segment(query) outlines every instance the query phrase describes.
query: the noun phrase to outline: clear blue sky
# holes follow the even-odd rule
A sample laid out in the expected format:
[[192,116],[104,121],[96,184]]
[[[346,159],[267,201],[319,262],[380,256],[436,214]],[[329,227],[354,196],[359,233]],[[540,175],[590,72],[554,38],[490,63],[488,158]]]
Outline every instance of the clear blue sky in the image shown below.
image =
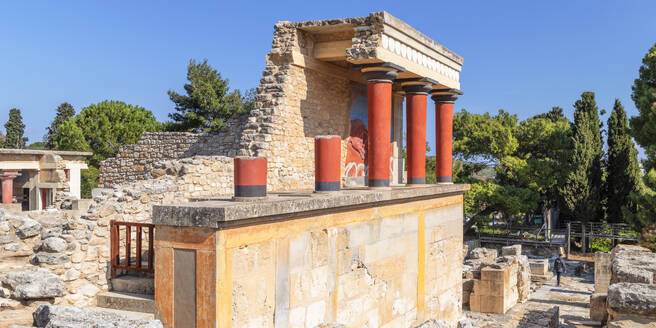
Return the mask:
[[[9,1],[0,3],[0,123],[4,125],[11,107],[21,108],[30,142],[41,140],[57,106],[64,101],[70,102],[78,112],[82,107],[107,99],[119,100],[142,106],[154,112],[158,120],[165,120],[174,107],[165,92],[170,89],[180,90],[185,82],[186,66],[190,58],[206,59],[227,78],[233,88],[247,89],[258,85],[266,53],[270,50],[273,25],[280,20],[294,21],[362,16],[384,9],[465,58],[461,82],[465,94],[456,104],[456,109],[465,108],[473,112],[496,112],[500,107],[524,119],[559,105],[572,117],[572,105],[584,90],[595,91],[600,108],[611,109],[614,98],[620,98],[630,115],[637,113],[630,97],[632,85],[645,52],[656,42],[656,1],[625,0],[621,1],[352,1],[229,1],[179,1],[174,3],[135,1]],[[429,114],[429,141],[434,139],[433,118]]]

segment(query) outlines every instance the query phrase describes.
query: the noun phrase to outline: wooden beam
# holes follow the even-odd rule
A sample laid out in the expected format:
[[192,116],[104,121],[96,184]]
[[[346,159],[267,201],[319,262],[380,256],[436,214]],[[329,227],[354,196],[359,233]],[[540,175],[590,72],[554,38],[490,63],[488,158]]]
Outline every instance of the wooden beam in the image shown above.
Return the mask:
[[314,44],[314,55],[315,59],[332,61],[335,60],[346,60],[346,49],[352,47],[352,40],[339,40],[337,41],[332,41],[318,42]]
[[364,84],[366,84],[366,80],[362,76],[359,70],[353,70],[345,68],[310,57],[297,52],[292,52],[292,64],[300,67],[309,69],[333,76],[353,81]]

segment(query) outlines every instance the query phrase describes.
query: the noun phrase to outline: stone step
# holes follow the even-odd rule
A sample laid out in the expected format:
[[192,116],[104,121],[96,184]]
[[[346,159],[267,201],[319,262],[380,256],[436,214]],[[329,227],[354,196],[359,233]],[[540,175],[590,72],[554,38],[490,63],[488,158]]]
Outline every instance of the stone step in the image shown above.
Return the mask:
[[[154,320],[154,314],[152,313],[141,312],[115,309],[100,307],[90,308],[108,313],[111,313],[123,316],[131,320]],[[154,300],[153,303],[154,305]]]
[[152,320],[152,315],[156,313],[156,307],[153,295],[138,294],[121,292],[105,292],[97,295],[97,304],[100,308],[125,311],[150,315],[151,316],[149,320]]
[[137,294],[154,295],[154,279],[147,277],[141,277],[129,275],[126,275],[111,279],[111,290],[117,292],[132,293]]

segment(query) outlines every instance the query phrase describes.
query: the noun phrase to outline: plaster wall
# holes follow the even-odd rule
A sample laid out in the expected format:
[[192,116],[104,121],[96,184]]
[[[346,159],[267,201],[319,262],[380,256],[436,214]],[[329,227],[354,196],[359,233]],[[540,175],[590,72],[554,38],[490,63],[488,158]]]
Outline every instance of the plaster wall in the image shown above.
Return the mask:
[[432,318],[442,319],[454,327],[461,315],[462,281],[462,195],[416,200],[395,204],[388,203],[367,208],[352,208],[339,211],[324,211],[309,216],[280,221],[263,221],[225,230],[215,230],[208,228],[157,226],[155,238],[156,301],[165,325],[176,321],[173,301],[176,297],[174,253],[176,249],[196,249],[196,321],[199,326],[240,327],[313,327],[323,324],[339,323],[347,327],[408,327],[420,324]]

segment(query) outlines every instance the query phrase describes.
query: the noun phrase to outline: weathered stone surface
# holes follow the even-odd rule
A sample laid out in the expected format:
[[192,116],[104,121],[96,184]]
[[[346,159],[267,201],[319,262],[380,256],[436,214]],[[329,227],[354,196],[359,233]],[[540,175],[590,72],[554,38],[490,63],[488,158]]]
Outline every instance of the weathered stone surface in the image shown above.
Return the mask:
[[532,276],[533,275],[539,275],[543,276],[548,274],[550,272],[549,267],[549,260],[547,259],[530,259],[529,262]]
[[517,280],[518,297],[518,301],[521,302],[528,300],[530,296],[531,290],[531,272],[528,257],[524,255],[517,256],[518,265]]
[[32,237],[38,235],[41,231],[42,227],[40,223],[34,220],[28,218],[24,218],[21,226],[16,229],[16,234],[19,238],[24,239]]
[[431,319],[427,321],[418,326],[414,327],[417,328],[450,328],[448,324],[444,321],[439,319]]
[[60,227],[54,227],[56,228],[51,228],[43,231],[41,234],[42,241],[49,238],[52,237],[59,237],[62,235],[63,231],[64,230]]
[[50,237],[44,240],[43,239],[41,246],[41,250],[48,252],[52,252],[55,253],[64,251],[66,249],[67,245],[66,241],[60,238],[56,237]]
[[470,259],[474,259],[487,260],[493,261],[497,258],[498,254],[497,250],[495,249],[480,248],[476,248],[471,251],[470,255]]
[[56,306],[47,304],[38,306],[33,315],[37,327],[54,328],[76,328],[91,327],[124,328],[161,328],[163,324],[158,320],[149,320],[133,319],[118,313],[95,308],[79,308],[67,306]]
[[517,245],[507,246],[502,247],[502,255],[505,256],[520,256],[522,251],[522,248],[520,244]]
[[12,298],[22,300],[48,298],[64,296],[66,292],[66,285],[62,283],[58,276],[54,274],[49,270],[41,268],[35,270],[29,271],[10,272],[2,280],[3,284],[9,288],[11,292]]
[[608,322],[606,328],[656,328],[656,322],[655,320],[640,318],[632,318],[624,318],[615,320]]
[[51,264],[49,265],[61,264],[70,262],[70,256],[66,254],[60,253],[54,253],[40,252],[35,255],[34,260],[36,264]]
[[610,285],[608,291],[607,299],[608,309],[611,318],[616,318],[628,315],[634,315],[643,317],[656,319],[656,285],[652,285],[641,283],[629,283],[623,282]]
[[594,321],[606,322],[608,318],[608,312],[606,308],[606,304],[607,294],[595,293],[590,296],[590,319]]
[[621,282],[638,283],[654,284],[654,274],[656,274],[656,257],[650,250],[638,246],[628,245],[617,245],[612,252],[611,275],[610,284]]
[[0,297],[0,309],[15,309],[19,307],[20,305],[21,304],[17,301],[5,298]]

